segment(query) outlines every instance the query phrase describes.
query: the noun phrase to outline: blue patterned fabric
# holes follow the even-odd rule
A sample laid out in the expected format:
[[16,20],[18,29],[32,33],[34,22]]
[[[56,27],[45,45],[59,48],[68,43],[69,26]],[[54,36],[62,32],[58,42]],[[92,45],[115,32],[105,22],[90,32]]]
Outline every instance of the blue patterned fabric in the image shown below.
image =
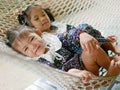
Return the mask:
[[51,62],[46,62],[48,61],[44,59],[44,60],[40,58],[39,61],[40,62],[41,62],[50,66],[60,69],[64,71],[67,71],[72,68],[81,69],[81,70],[84,69],[84,66],[81,58],[82,50],[79,40],[79,35],[81,32],[85,32],[91,35],[97,39],[99,39],[98,42],[99,40],[102,45],[103,42],[107,42],[108,40],[109,39],[105,39],[98,30],[95,29],[90,26],[91,25],[85,24],[81,24],[76,27],[69,25],[67,25],[67,32],[60,34],[58,34],[58,36],[61,42],[62,42],[62,46],[61,49],[60,49],[57,51],[56,52],[60,54],[60,55],[64,57],[62,60],[59,60],[55,59],[53,64],[49,63]]

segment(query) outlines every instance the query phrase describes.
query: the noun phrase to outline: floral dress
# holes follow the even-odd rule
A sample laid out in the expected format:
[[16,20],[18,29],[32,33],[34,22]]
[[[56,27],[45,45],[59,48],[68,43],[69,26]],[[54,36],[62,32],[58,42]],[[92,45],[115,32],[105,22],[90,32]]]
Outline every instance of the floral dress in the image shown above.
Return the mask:
[[[84,65],[82,61],[81,54],[82,54],[82,50],[79,40],[80,42],[79,38],[79,34],[82,32],[85,32],[91,35],[97,39],[99,41],[100,41],[101,46],[103,42],[108,42],[109,40],[104,38],[99,31],[93,28],[87,24],[81,24],[77,27],[71,26],[72,25],[67,25],[67,32],[59,34],[58,33],[58,38],[59,38],[62,44],[62,46],[58,51],[57,49],[56,53],[59,54],[57,57],[57,54],[54,59],[54,63],[48,62],[50,61],[43,58],[39,58],[38,61],[39,62],[46,64],[52,67],[57,68],[64,71],[68,71],[69,69],[74,68],[82,70],[84,69]],[[62,55],[62,58],[59,57],[60,54],[61,57]]]

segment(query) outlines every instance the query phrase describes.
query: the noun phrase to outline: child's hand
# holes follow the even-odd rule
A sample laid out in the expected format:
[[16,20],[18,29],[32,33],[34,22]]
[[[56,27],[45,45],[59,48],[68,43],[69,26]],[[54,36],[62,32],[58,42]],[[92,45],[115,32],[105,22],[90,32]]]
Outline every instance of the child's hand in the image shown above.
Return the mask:
[[93,78],[93,77],[97,77],[90,72],[85,70],[72,69],[71,68],[68,72],[68,73],[81,77],[81,79],[83,82],[87,82]]
[[115,76],[120,74],[120,61],[118,60],[119,61],[115,60],[112,60],[109,67],[108,72],[106,76]]
[[89,51],[87,52],[92,52],[96,49],[98,48],[99,44],[99,42],[92,36],[84,32],[79,35],[80,41],[80,42],[82,49],[86,51],[87,50]]
[[92,79],[92,74],[89,72],[84,70],[80,72],[79,71],[78,76],[80,76],[82,81],[85,82],[87,82]]
[[108,36],[107,39],[108,39],[113,43],[117,41],[117,37],[114,35],[110,35],[112,36]]

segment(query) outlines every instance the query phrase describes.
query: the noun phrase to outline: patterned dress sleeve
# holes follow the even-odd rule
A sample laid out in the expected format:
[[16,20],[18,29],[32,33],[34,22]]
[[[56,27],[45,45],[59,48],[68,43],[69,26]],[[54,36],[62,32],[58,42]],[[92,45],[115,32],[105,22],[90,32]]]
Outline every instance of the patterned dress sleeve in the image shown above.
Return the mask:
[[58,36],[59,38],[62,43],[62,47],[63,47],[73,53],[75,53],[81,50],[81,45],[79,43],[78,33],[77,32],[75,33],[71,33],[71,34],[67,32],[66,32],[62,34],[59,34]]
[[54,64],[43,58],[40,58],[36,61],[39,63],[40,63],[44,64],[53,68],[57,68],[56,67]]
[[94,29],[91,25],[85,24],[80,24],[76,27],[79,31],[80,30],[87,33],[91,35],[95,38],[97,39],[98,38],[105,38],[100,34],[102,33],[98,30]]
[[86,24],[79,24],[78,26],[70,30],[67,31],[71,34],[72,33],[76,33],[77,38],[78,36],[81,32],[85,32],[91,35],[95,38],[100,42],[101,42],[101,44],[105,42],[109,42],[109,40],[107,38],[103,37],[100,31],[95,29],[90,25]]
[[63,71],[67,71],[72,68],[81,69],[81,70],[84,69],[84,66],[81,59],[82,49],[79,43],[79,39],[76,35],[78,34],[78,32],[74,33],[71,33],[71,34],[67,32],[63,34],[59,34],[59,36],[58,36],[60,39],[62,43],[62,47],[66,49],[67,50],[69,50],[72,54],[70,55],[74,55],[70,58],[69,57],[69,61],[68,59],[67,62],[63,64],[62,69]]

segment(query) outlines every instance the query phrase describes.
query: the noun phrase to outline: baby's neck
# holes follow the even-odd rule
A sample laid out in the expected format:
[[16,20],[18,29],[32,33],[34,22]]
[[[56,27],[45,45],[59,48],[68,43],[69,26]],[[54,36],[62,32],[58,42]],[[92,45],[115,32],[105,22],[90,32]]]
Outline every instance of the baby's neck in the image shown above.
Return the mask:
[[46,32],[51,33],[55,33],[55,30],[51,29],[53,30],[49,29],[47,30],[46,31]]

